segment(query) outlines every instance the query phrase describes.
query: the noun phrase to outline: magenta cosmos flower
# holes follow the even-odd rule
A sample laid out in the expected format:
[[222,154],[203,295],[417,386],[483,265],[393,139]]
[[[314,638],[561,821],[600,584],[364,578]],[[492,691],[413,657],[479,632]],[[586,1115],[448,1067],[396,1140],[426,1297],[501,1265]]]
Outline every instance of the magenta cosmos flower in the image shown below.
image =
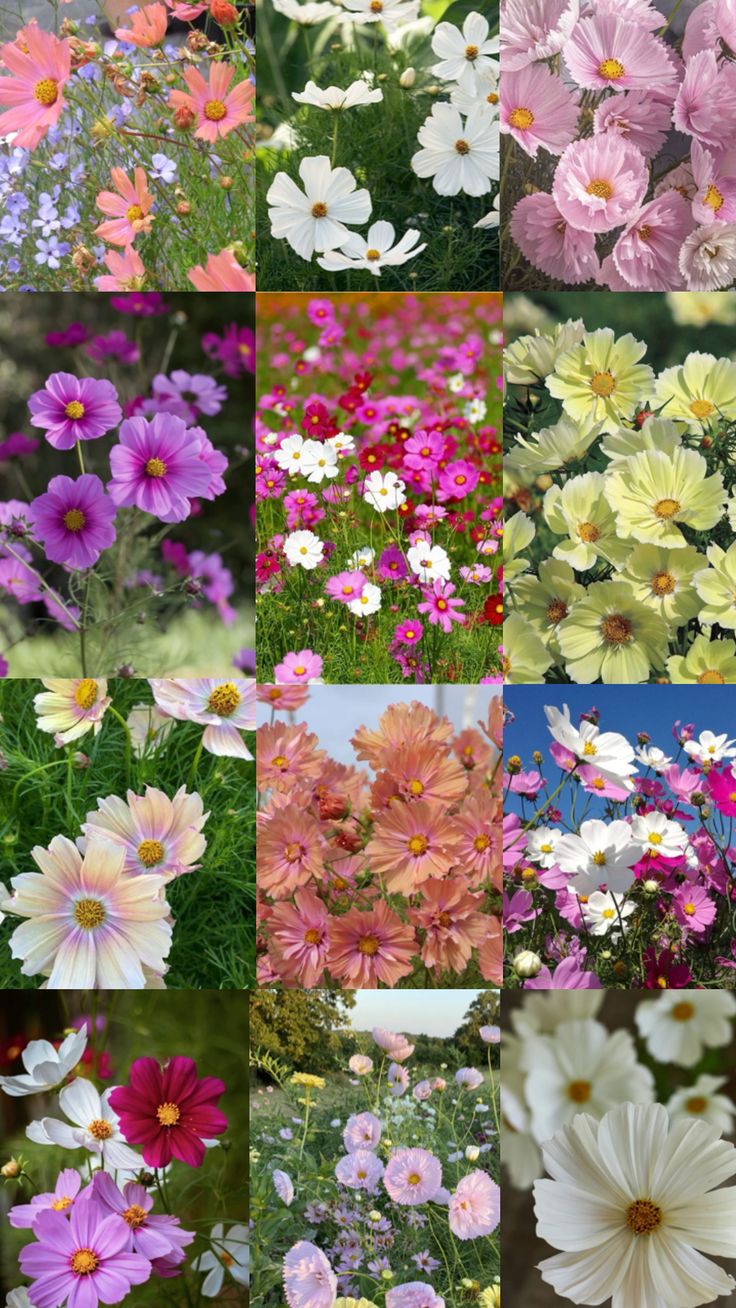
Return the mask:
[[298,1241],[286,1254],[283,1264],[284,1295],[290,1308],[333,1308],[337,1294],[337,1278],[327,1258],[317,1246],[308,1241]]
[[514,72],[506,72],[501,82],[500,109],[500,131],[511,135],[528,155],[535,158],[540,147],[556,155],[560,155],[576,136],[579,110],[576,96],[543,65],[533,64]]
[[678,81],[677,65],[664,42],[640,26],[617,14],[605,13],[582,19],[575,27],[564,48],[564,59],[571,74],[579,85],[595,90],[612,89],[618,92],[630,89],[643,89],[674,97]]
[[167,1214],[152,1214],[154,1199],[142,1185],[128,1181],[120,1190],[110,1174],[98,1169],[93,1178],[91,1194],[105,1214],[116,1214],[124,1220],[129,1230],[131,1250],[150,1260],[154,1272],[170,1276],[185,1259],[184,1249],[195,1239],[195,1233],[181,1228],[179,1219]]
[[274,674],[278,684],[298,684],[311,682],[320,677],[323,666],[322,657],[307,648],[296,652],[287,653],[282,662],[274,666]]
[[423,601],[417,605],[418,611],[426,614],[431,624],[440,626],[445,634],[451,631],[453,622],[465,623],[465,615],[459,611],[464,607],[465,601],[454,595],[455,587],[452,583],[437,579],[431,587],[422,589]]
[[573,226],[587,232],[607,232],[626,223],[640,206],[648,186],[648,172],[645,159],[639,150],[616,137],[605,135],[578,140],[566,148],[557,167],[553,184],[553,197],[563,217]]
[[96,475],[84,474],[75,479],[60,475],[51,479],[47,491],[32,502],[36,535],[43,545],[48,559],[74,569],[85,569],[95,564],[103,551],[111,546],[116,538],[115,521],[116,509],[111,499],[106,495],[101,481]]
[[66,372],[51,374],[43,388],[30,397],[28,404],[31,415],[31,424],[46,431],[46,438],[56,449],[65,450],[73,448],[77,442],[99,438],[119,425],[123,416],[115,387],[108,381],[89,378],[78,378]]
[[457,1238],[464,1240],[490,1235],[498,1225],[500,1214],[500,1191],[498,1186],[485,1171],[475,1170],[463,1178],[458,1184],[449,1202],[449,1223],[451,1231]]
[[163,680],[151,679],[150,683],[156,703],[163,712],[174,719],[195,722],[206,726],[202,738],[205,749],[214,754],[247,759],[253,758],[240,735],[240,730],[253,731],[256,726],[255,708],[256,698],[255,681],[248,679],[218,680],[214,678],[197,678],[192,680],[177,679]]
[[642,207],[619,238],[613,250],[613,261],[616,269],[630,287],[648,291],[669,291],[682,286],[682,279],[678,265],[679,252],[684,241],[695,225],[690,205],[678,191],[670,190]]
[[440,1161],[430,1152],[421,1148],[405,1148],[395,1151],[390,1157],[384,1173],[384,1185],[391,1199],[402,1205],[418,1205],[431,1201],[442,1187],[442,1170]]
[[113,1089],[109,1096],[109,1104],[119,1117],[120,1127],[127,1141],[140,1146],[145,1163],[152,1168],[166,1167],[174,1157],[192,1167],[200,1167],[205,1157],[205,1139],[225,1133],[229,1121],[215,1104],[226,1089],[224,1082],[214,1077],[198,1078],[195,1060],[182,1056],[174,1056],[163,1069],[153,1057],[136,1058],[131,1067],[129,1085]]
[[70,1308],[95,1308],[99,1301],[106,1304],[118,1302],[127,1296],[133,1286],[145,1283],[151,1275],[151,1262],[140,1254],[129,1251],[130,1229],[121,1216],[104,1214],[95,1203],[86,1201],[75,1205],[69,1218],[62,1212],[47,1211],[40,1214],[33,1229],[37,1242],[23,1247],[19,1255],[20,1271],[34,1282],[29,1291],[29,1298],[35,1308],[54,1308],[68,1300]]
[[110,463],[113,476],[108,488],[113,501],[120,507],[135,506],[167,523],[179,522],[188,517],[191,511],[191,499],[206,493],[210,483],[210,468],[201,455],[200,440],[195,431],[188,430],[184,421],[174,415],[159,412],[150,422],[144,417],[127,419],[120,428],[120,443],[110,451]]
[[573,285],[593,279],[597,274],[599,265],[595,250],[595,237],[593,233],[579,230],[564,219],[552,195],[541,192],[521,198],[514,207],[511,217],[511,235],[528,262],[551,277]]

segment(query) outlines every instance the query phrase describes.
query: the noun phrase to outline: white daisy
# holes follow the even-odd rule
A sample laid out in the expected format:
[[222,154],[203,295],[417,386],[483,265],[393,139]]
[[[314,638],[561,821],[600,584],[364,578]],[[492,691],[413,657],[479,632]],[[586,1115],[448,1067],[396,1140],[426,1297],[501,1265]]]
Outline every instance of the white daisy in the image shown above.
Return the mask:
[[709,730],[700,733],[699,739],[686,741],[684,745],[685,752],[699,763],[716,763],[728,758],[728,759],[736,757],[736,749],[730,747],[736,745],[736,740],[729,739],[726,732],[718,736]]
[[399,507],[406,499],[404,481],[400,479],[396,473],[391,471],[384,474],[378,471],[373,471],[365,479],[363,489],[363,497],[373,508],[382,513]]
[[734,1290],[736,1282],[704,1254],[736,1257],[736,1187],[715,1189],[736,1172],[736,1148],[719,1138],[714,1128],[703,1122],[671,1121],[663,1104],[623,1104],[611,1110],[599,1123],[582,1113],[543,1146],[544,1164],[551,1178],[534,1183],[537,1234],[561,1252],[539,1264],[542,1277],[557,1293],[578,1303],[600,1304],[611,1298],[613,1308],[696,1308]]
[[551,868],[555,863],[555,848],[563,833],[560,829],[544,827],[540,827],[529,833],[527,838],[526,849],[526,855],[529,861],[537,863],[543,868]]
[[432,177],[434,188],[438,194],[449,196],[462,192],[475,196],[486,194],[491,188],[491,181],[499,179],[499,126],[489,107],[482,103],[470,113],[464,122],[460,113],[450,103],[435,104],[418,133],[418,141],[423,148],[412,156],[411,165],[415,173],[422,178]]
[[499,61],[492,58],[499,50],[499,37],[489,38],[489,25],[487,20],[478,12],[471,12],[465,19],[462,30],[448,22],[439,22],[432,37],[432,51],[440,57],[440,62],[432,67],[432,72],[443,81],[457,82],[459,86],[470,94],[474,93],[485,77],[498,75]]
[[83,1029],[67,1036],[58,1049],[45,1040],[31,1040],[20,1055],[26,1070],[25,1074],[9,1077],[0,1077],[0,1088],[11,1097],[18,1097],[50,1091],[66,1079],[69,1074],[78,1064],[85,1050],[87,1042],[87,1031]]
[[285,438],[273,455],[275,461],[280,468],[288,472],[295,473],[301,469],[301,461],[303,448],[306,440],[299,434],[293,434]]
[[60,1146],[67,1149],[83,1148],[101,1158],[106,1169],[128,1168],[140,1169],[141,1159],[126,1143],[119,1126],[119,1119],[109,1106],[109,1100],[113,1087],[108,1088],[101,1096],[86,1077],[77,1077],[71,1084],[64,1087],[59,1094],[59,1106],[68,1121],[45,1117],[31,1123],[26,1130],[27,1137],[36,1143]]
[[440,546],[428,546],[420,543],[410,548],[407,552],[407,561],[413,573],[424,583],[431,583],[438,579],[448,580],[451,572],[451,566],[449,557],[446,551]]
[[607,823],[599,819],[588,819],[581,824],[579,834],[569,833],[562,836],[555,847],[555,860],[558,867],[570,877],[569,888],[580,894],[587,894],[604,883],[608,890],[619,892],[627,890],[634,880],[631,868],[642,856],[642,845],[633,840],[630,825],[620,820]]
[[634,749],[622,734],[613,732],[601,732],[598,726],[587,720],[582,720],[577,728],[571,723],[568,705],[564,705],[562,714],[555,706],[544,706],[550,733],[556,741],[572,752],[581,762],[593,765],[602,777],[629,790],[633,790],[633,783],[630,779],[637,769],[633,764]]
[[292,98],[297,102],[330,111],[339,111],[361,105],[380,102],[383,98],[381,89],[372,89],[366,82],[359,80],[353,82],[344,90],[334,86],[321,89],[310,79],[301,93],[292,93]]
[[324,557],[324,543],[316,534],[308,530],[297,530],[286,537],[284,543],[284,553],[289,563],[293,566],[300,566],[307,570],[312,570],[317,567]]
[[272,237],[285,240],[303,259],[310,260],[316,249],[320,252],[341,247],[351,235],[346,224],[361,224],[369,218],[372,206],[369,192],[365,188],[356,189],[356,179],[348,169],[341,167],[333,169],[327,156],[303,157],[298,168],[304,187],[304,193],[285,172],[278,172],[267,193]]
[[318,484],[326,479],[331,480],[339,475],[338,458],[336,450],[329,444],[307,439],[301,452],[300,464],[301,470],[308,482]]
[[420,231],[409,228],[394,246],[395,230],[390,222],[380,221],[371,225],[365,238],[354,233],[341,250],[328,252],[317,260],[318,264],[327,271],[337,271],[355,268],[365,268],[375,276],[380,276],[381,267],[401,265],[422,252],[426,247],[426,243],[416,244],[420,239]]
[[233,1225],[225,1235],[223,1224],[218,1222],[212,1229],[210,1236],[211,1249],[198,1257],[192,1264],[193,1270],[207,1273],[201,1288],[202,1295],[206,1297],[215,1297],[221,1293],[226,1268],[236,1282],[248,1285],[249,1275],[249,1233],[245,1225]]
[[652,1057],[663,1063],[671,1062],[684,1067],[695,1066],[706,1048],[722,1047],[732,1040],[732,1020],[736,1012],[736,998],[729,992],[716,990],[702,991],[688,989],[687,994],[680,990],[668,991],[655,1000],[638,1004],[635,1015],[636,1024]]
[[667,1110],[673,1120],[706,1120],[722,1134],[731,1132],[736,1106],[727,1094],[716,1093],[727,1083],[727,1078],[701,1074],[693,1084],[675,1091],[666,1104]]
[[608,892],[594,891],[585,901],[581,901],[582,916],[588,933],[593,936],[603,936],[611,932],[615,934],[625,933],[630,929],[626,919],[636,911],[636,904],[625,900],[624,896]]
[[381,592],[379,587],[372,583],[366,583],[359,597],[349,603],[347,607],[355,615],[361,617],[369,616],[379,610],[381,605]]

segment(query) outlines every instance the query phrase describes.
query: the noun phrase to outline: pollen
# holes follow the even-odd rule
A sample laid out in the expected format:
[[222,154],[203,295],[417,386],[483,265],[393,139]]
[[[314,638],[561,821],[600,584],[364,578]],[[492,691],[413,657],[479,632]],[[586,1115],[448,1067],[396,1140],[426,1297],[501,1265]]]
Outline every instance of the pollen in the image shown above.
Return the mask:
[[225,118],[227,114],[227,110],[226,105],[220,100],[214,99],[207,102],[204,107],[204,115],[209,121],[218,122]]
[[693,1004],[686,1001],[681,1001],[672,1008],[671,1013],[672,1017],[677,1021],[684,1022],[691,1020],[695,1014],[695,1009]]
[[681,506],[680,502],[671,498],[665,498],[656,502],[653,507],[654,514],[660,519],[668,520],[675,516],[680,510]]
[[454,147],[457,153],[463,156],[468,154],[470,151],[470,146],[468,142],[461,138],[456,141]]
[[706,1109],[708,1105],[708,1099],[702,1096],[694,1096],[686,1100],[685,1107],[688,1112],[694,1114],[702,1114]]
[[707,669],[697,679],[699,684],[725,684],[725,679],[721,673],[714,669]]
[[292,863],[299,861],[304,855],[305,851],[303,846],[297,842],[289,842],[284,849],[284,855],[287,862]]
[[380,260],[381,255],[380,251],[374,248],[371,248],[366,251],[365,257],[368,261],[373,262]]
[[586,757],[593,757],[597,755],[598,750],[594,743],[590,741],[586,741],[583,747],[582,754]]
[[52,1210],[57,1211],[64,1211],[72,1205],[73,1199],[68,1196],[63,1196],[54,1200],[51,1205]]
[[527,130],[534,124],[534,116],[531,110],[525,107],[517,107],[510,112],[508,121],[511,126],[520,130]]
[[465,54],[466,59],[472,62],[476,60],[480,51],[477,46],[471,44],[466,47]]
[[153,839],[144,839],[138,847],[137,852],[140,861],[147,867],[152,867],[158,865],[163,861],[165,853],[163,844],[157,840]]
[[93,930],[101,925],[105,920],[106,914],[104,905],[99,900],[91,899],[80,899],[76,904],[74,910],[74,917],[78,925],[84,930]]
[[625,74],[625,69],[622,63],[618,59],[612,58],[607,58],[600,63],[598,71],[600,77],[610,81],[620,80]]
[[74,421],[81,419],[85,413],[85,409],[83,404],[76,400],[68,402],[64,411],[67,418]]
[[129,1207],[121,1214],[126,1223],[135,1230],[145,1222],[147,1215],[146,1211],[139,1205],[134,1204]]
[[650,1235],[659,1228],[662,1222],[662,1209],[650,1199],[638,1199],[629,1205],[626,1212],[626,1220],[629,1227],[635,1235]]
[[169,1102],[165,1102],[157,1107],[156,1112],[156,1116],[161,1126],[170,1127],[177,1124],[181,1116],[179,1107],[175,1103]]
[[53,105],[57,102],[59,95],[59,89],[57,81],[51,78],[46,78],[36,83],[34,90],[34,96],[39,103],[44,106],[49,107]]
[[84,678],[79,683],[74,693],[75,702],[79,708],[86,710],[90,709],[96,702],[98,698],[98,687],[95,680],[88,678]]
[[602,867],[606,866],[606,854],[602,851],[596,851],[592,857],[592,861],[595,866]]
[[703,419],[711,416],[715,411],[715,407],[710,401],[703,399],[695,399],[690,404],[690,410],[697,419]]
[[167,465],[163,460],[157,457],[152,457],[147,462],[145,466],[145,471],[148,476],[154,478],[161,478],[165,476],[167,472]]
[[280,770],[285,769],[288,765],[288,761],[286,757],[282,755],[277,755],[271,761],[271,765]]
[[225,1250],[219,1252],[218,1256],[222,1264],[227,1267],[232,1266],[236,1260]]
[[303,665],[299,665],[294,668],[294,674],[300,676],[305,675],[306,669]]
[[636,230],[640,240],[644,242],[648,242],[651,236],[651,228],[647,225],[643,225]]
[[[613,375],[610,371],[601,371],[594,373],[590,383],[590,387],[594,394],[603,398],[608,398],[616,390],[616,381]],[[590,185],[588,188],[590,192]]]
[[612,185],[606,179],[592,179],[586,187],[587,194],[606,201],[610,200],[614,193]]
[[606,617],[601,624],[601,634],[606,642],[613,645],[624,645],[629,643],[632,637],[633,625],[630,620],[620,614],[611,614]]
[[103,1141],[111,1138],[113,1134],[113,1127],[109,1121],[102,1119],[95,1119],[88,1124],[87,1130],[97,1141]]
[[575,1103],[584,1103],[588,1102],[591,1096],[591,1083],[582,1079],[569,1084],[568,1089],[568,1097]]
[[415,1172],[409,1174],[406,1179],[408,1183],[413,1186],[420,1184],[421,1180],[421,1175]]
[[477,852],[481,853],[488,849],[490,844],[490,838],[486,833],[481,833],[474,838],[473,845]]
[[662,571],[653,575],[651,581],[651,588],[654,594],[661,596],[672,594],[676,586],[676,580],[672,573],[666,571]]
[[409,784],[409,790],[412,795],[419,796],[424,792],[424,785],[419,779],[412,779]]
[[210,711],[221,717],[229,717],[235,712],[241,701],[241,696],[236,686],[231,682],[225,682],[214,689],[208,698],[208,707]]
[[724,203],[724,198],[722,194],[715,185],[709,183],[703,198],[703,203],[710,208],[716,213],[721,209]]
[[65,513],[63,517],[63,525],[71,532],[76,533],[82,530],[86,523],[86,518],[84,513],[78,508],[72,508]]
[[99,1264],[99,1259],[93,1250],[85,1247],[74,1252],[71,1257],[70,1264],[71,1269],[74,1274],[80,1276],[88,1275],[94,1272],[97,1268]]
[[362,938],[357,945],[359,953],[369,956],[374,956],[378,953],[379,947],[379,940],[374,936],[369,935]]
[[695,915],[696,911],[696,907],[694,903],[688,902],[683,905],[683,910],[686,915],[691,916]]
[[419,856],[425,853],[429,845],[429,840],[424,834],[416,834],[409,839],[407,846],[409,852],[415,856]]
[[315,928],[309,928],[304,936],[304,942],[311,945],[315,945],[321,943],[322,938],[322,934],[320,930]]
[[126,212],[127,219],[132,223],[141,222],[144,218],[144,214],[142,208],[138,205],[132,205]]
[[607,908],[602,911],[601,916],[608,920],[615,918],[615,910],[611,908]]
[[311,210],[312,216],[316,219],[318,219],[326,217],[328,212],[327,205],[323,202],[318,201],[314,203]]
[[563,600],[556,598],[551,601],[547,607],[546,614],[548,620],[551,624],[555,625],[567,617],[568,611],[567,606]]

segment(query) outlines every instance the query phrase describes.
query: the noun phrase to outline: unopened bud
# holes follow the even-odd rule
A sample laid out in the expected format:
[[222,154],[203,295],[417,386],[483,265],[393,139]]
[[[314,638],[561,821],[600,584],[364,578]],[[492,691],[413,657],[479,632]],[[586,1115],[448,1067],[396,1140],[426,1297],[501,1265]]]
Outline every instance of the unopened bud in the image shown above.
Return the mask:
[[414,86],[416,79],[416,74],[413,67],[409,67],[404,70],[400,76],[399,81],[400,86],[405,89],[408,89]]
[[21,1171],[21,1166],[18,1160],[12,1158],[0,1168],[0,1172],[4,1178],[13,1178],[18,1176]]
[[513,962],[513,967],[517,976],[522,979],[526,979],[536,977],[539,973],[542,966],[542,962],[539,955],[530,950],[522,950],[515,958]]
[[470,1162],[476,1162],[480,1155],[480,1150],[478,1146],[470,1145],[465,1148],[465,1159]]

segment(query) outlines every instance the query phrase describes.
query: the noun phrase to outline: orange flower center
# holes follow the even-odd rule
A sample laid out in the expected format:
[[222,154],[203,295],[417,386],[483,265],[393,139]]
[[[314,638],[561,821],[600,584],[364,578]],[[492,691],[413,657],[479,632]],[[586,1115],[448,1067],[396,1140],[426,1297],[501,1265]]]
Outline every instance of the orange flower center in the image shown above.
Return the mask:
[[517,107],[510,112],[509,117],[509,122],[511,126],[521,130],[525,130],[531,127],[534,121],[534,115],[527,107]]
[[37,101],[42,105],[49,107],[57,102],[59,94],[59,89],[57,81],[51,78],[46,78],[36,83],[34,90],[34,95]]
[[72,1205],[73,1199],[68,1196],[63,1196],[52,1201],[51,1209],[55,1211],[63,1211]]
[[688,1112],[695,1114],[699,1114],[704,1112],[708,1105],[708,1100],[702,1096],[693,1096],[687,1100],[685,1106]]
[[672,573],[666,571],[662,571],[653,575],[651,583],[652,591],[659,596],[664,596],[670,594],[675,590],[676,584],[676,580]]
[[598,527],[592,522],[586,521],[578,525],[577,532],[581,540],[587,543],[593,543],[599,539],[601,533]]
[[145,217],[142,208],[138,205],[133,205],[127,210],[126,215],[127,219],[132,223],[139,222]]
[[591,1089],[591,1084],[587,1081],[581,1080],[572,1082],[568,1087],[568,1096],[574,1103],[585,1103],[590,1099]]
[[662,1220],[662,1212],[659,1206],[649,1199],[638,1199],[629,1205],[626,1215],[627,1224],[633,1233],[638,1236],[643,1235],[649,1235],[660,1227]]
[[163,844],[157,840],[153,839],[144,839],[138,847],[137,852],[140,861],[147,867],[152,867],[158,865],[163,861],[165,853]]
[[231,682],[226,682],[215,688],[210,695],[208,701],[209,710],[221,717],[229,717],[234,713],[241,701],[241,696],[236,686]]
[[180,1109],[175,1103],[165,1102],[157,1107],[156,1112],[156,1116],[159,1122],[162,1126],[169,1127],[176,1125],[180,1118]]
[[715,406],[710,402],[704,399],[695,399],[689,406],[691,411],[696,418],[701,419],[711,416],[715,411]]
[[613,645],[621,645],[628,644],[632,637],[633,625],[630,620],[620,614],[611,614],[605,618],[601,624],[601,634],[606,642]]
[[327,205],[323,202],[315,202],[312,207],[311,211],[312,215],[315,219],[318,219],[326,217],[328,212]]
[[207,119],[211,121],[218,122],[225,118],[227,111],[226,105],[221,100],[213,99],[206,103],[204,109],[204,114]]
[[97,683],[92,679],[86,678],[81,680],[75,690],[74,697],[77,706],[85,710],[89,709],[96,703],[98,696],[98,690]]
[[105,920],[106,914],[104,905],[97,899],[80,899],[76,904],[74,910],[74,917],[78,925],[84,930],[93,930],[101,925]]
[[310,928],[305,934],[304,939],[305,943],[313,945],[319,944],[322,939],[322,934],[320,930],[315,928]]
[[610,200],[613,194],[613,188],[607,180],[603,179],[593,179],[586,187],[587,194],[600,198],[606,201]]
[[463,139],[458,139],[455,143],[454,147],[457,153],[464,156],[470,152],[470,146],[467,141]]
[[80,531],[84,528],[86,521],[85,515],[79,508],[74,508],[69,510],[64,514],[63,519],[64,526],[71,532],[76,533]]
[[483,852],[490,846],[490,837],[484,833],[476,836],[473,842],[474,848],[479,852]]
[[136,1229],[145,1222],[147,1215],[146,1211],[138,1205],[134,1204],[125,1210],[121,1215],[126,1222],[131,1228]]
[[613,81],[621,79],[625,74],[625,70],[623,65],[618,59],[612,58],[607,58],[602,61],[599,66],[599,75],[604,79]]
[[303,846],[297,842],[293,842],[286,845],[284,850],[284,854],[287,862],[292,863],[300,860],[305,852]]
[[708,669],[701,674],[697,679],[699,684],[725,684],[725,679],[721,673],[713,669]]
[[676,1021],[683,1022],[691,1020],[695,1014],[695,1009],[693,1004],[686,1001],[675,1004],[671,1011],[672,1016]]
[[473,45],[468,45],[465,50],[465,58],[472,62],[478,57],[479,51],[477,46]]
[[368,936],[361,939],[358,944],[358,952],[368,956],[373,956],[379,951],[379,942],[375,936]]
[[[616,382],[613,374],[609,371],[595,372],[590,382],[590,387],[594,394],[600,397],[606,398],[610,396],[616,388]],[[590,185],[587,190],[593,194],[598,192],[591,192]],[[591,186],[598,185],[595,183],[591,183]]]
[[96,1270],[99,1264],[98,1256],[90,1248],[84,1248],[75,1251],[71,1257],[70,1264],[72,1272],[76,1275],[82,1276],[91,1274]]
[[418,834],[411,837],[408,842],[408,851],[416,857],[425,853],[429,846],[429,840],[424,834]]
[[95,1119],[88,1124],[87,1130],[97,1141],[103,1141],[112,1137],[113,1133],[113,1127],[108,1121],[101,1119]]
[[654,514],[660,519],[670,519],[680,510],[681,506],[677,500],[670,498],[666,498],[656,502],[653,507]]

